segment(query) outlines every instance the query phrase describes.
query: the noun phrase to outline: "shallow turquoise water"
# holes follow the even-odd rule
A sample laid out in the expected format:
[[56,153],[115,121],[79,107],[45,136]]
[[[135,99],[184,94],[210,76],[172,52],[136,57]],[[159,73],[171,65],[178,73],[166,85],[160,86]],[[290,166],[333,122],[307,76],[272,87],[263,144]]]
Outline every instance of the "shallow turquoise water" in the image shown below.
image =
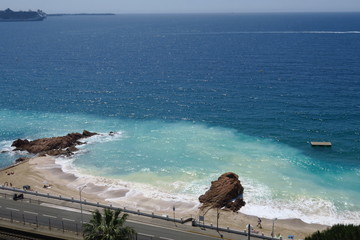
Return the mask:
[[[331,171],[318,160],[309,157],[299,150],[273,140],[244,135],[233,129],[211,126],[201,123],[182,121],[177,122],[124,120],[97,117],[88,115],[32,113],[26,112],[2,111],[3,121],[15,131],[27,132],[25,136],[35,138],[62,135],[64,131],[71,132],[83,128],[93,131],[97,131],[102,134],[85,140],[88,144],[81,146],[81,151],[70,160],[58,160],[68,171],[82,175],[107,178],[135,184],[135,191],[142,192],[148,197],[166,198],[170,194],[176,199],[186,199],[197,203],[197,197],[203,193],[212,181],[224,172],[232,171],[238,174],[245,188],[244,196],[249,205],[241,211],[246,213],[268,217],[276,216],[282,218],[299,217],[308,222],[324,221],[329,224],[337,221],[348,222],[357,221],[360,212],[358,200],[360,196],[357,190],[359,186],[359,170],[339,169]],[[20,154],[1,154],[7,159],[11,160]],[[10,143],[3,140],[1,148],[6,149]],[[15,116],[19,119],[14,123],[10,122]],[[116,132],[115,136],[108,136],[110,131]]]

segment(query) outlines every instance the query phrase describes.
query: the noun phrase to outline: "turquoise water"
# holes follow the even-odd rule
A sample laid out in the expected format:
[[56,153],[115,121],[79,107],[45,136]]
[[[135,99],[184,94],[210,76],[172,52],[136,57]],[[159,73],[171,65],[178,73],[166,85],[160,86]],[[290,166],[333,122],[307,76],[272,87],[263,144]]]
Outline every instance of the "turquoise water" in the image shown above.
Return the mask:
[[[54,114],[34,112],[17,112],[5,110],[1,112],[1,116],[6,116],[8,120],[7,124],[16,132],[26,132],[25,137],[33,139],[45,136],[55,136],[85,128],[98,131],[101,135],[85,140],[89,143],[81,147],[81,151],[70,160],[58,159],[67,171],[85,176],[104,177],[114,180],[121,180],[122,185],[117,186],[116,181],[110,182],[112,187],[121,187],[125,183],[133,183],[133,188],[148,197],[165,199],[172,196],[168,201],[176,199],[196,202],[197,197],[204,192],[211,182],[224,172],[231,171],[238,173],[246,190],[244,196],[248,204],[241,212],[266,217],[276,216],[282,218],[297,217],[309,222],[333,223],[338,221],[345,222],[356,222],[359,215],[358,201],[360,194],[356,191],[358,186],[359,170],[339,169],[331,171],[320,161],[309,157],[299,150],[273,140],[245,135],[233,129],[185,121],[170,122],[150,120],[148,121],[122,120],[79,114]],[[2,154],[10,161],[21,154]],[[10,142],[2,141],[2,149],[8,149]],[[115,136],[109,136],[108,131],[116,131]],[[20,119],[14,122],[14,118]]]
[[[88,129],[102,134],[87,140],[88,144],[81,147],[81,151],[71,159],[58,159],[65,170],[98,181],[105,178],[108,185],[119,186],[127,185],[149,197],[169,200],[180,199],[196,203],[198,198],[220,174],[229,171],[237,172],[244,187],[247,205],[241,212],[271,218],[300,218],[305,221],[331,224],[339,222],[359,223],[360,215],[360,103],[359,99],[360,14],[278,14],[268,15],[229,15],[137,15],[65,17],[50,17],[42,23],[8,23],[0,25],[0,30],[9,34],[1,35],[0,82],[0,151],[8,151],[12,141],[18,138],[32,139],[63,135]],[[11,165],[21,154],[10,152],[0,154],[0,167]],[[333,148],[311,148],[308,141],[332,141]],[[117,132],[114,136],[107,135],[111,131]]]

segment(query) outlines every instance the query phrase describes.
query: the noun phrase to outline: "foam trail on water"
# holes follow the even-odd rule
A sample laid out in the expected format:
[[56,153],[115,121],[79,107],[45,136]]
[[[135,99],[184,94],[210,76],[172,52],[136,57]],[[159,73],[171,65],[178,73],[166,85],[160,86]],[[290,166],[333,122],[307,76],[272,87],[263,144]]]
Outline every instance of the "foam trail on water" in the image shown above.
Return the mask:
[[360,34],[360,31],[235,31],[233,32],[214,32],[194,33],[182,33],[179,35],[222,35],[227,34],[231,35],[242,34]]
[[276,34],[360,34],[360,31],[270,31],[268,32],[252,32],[255,33],[262,33],[267,34],[265,33]]
[[86,142],[87,144],[91,144],[104,143],[118,140],[121,138],[125,137],[122,131],[116,131],[114,132],[112,131],[108,133],[99,133],[88,138],[82,139],[83,141],[81,142]]

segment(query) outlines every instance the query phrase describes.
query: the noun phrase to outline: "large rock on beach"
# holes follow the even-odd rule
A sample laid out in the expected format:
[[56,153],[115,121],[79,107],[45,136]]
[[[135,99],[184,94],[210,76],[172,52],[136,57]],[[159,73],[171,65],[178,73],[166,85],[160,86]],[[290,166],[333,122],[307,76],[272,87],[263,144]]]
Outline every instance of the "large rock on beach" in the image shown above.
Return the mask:
[[216,181],[212,181],[210,189],[203,195],[199,196],[199,200],[202,205],[200,208],[202,210],[209,208],[226,208],[231,210],[235,212],[245,205],[243,198],[243,193],[244,189],[239,180],[237,174],[230,172],[221,175]]
[[84,130],[83,133],[70,133],[65,136],[54,137],[50,138],[43,138],[32,141],[19,139],[15,140],[12,144],[13,147],[15,147],[14,151],[26,151],[33,154],[40,154],[44,155],[46,154],[54,156],[61,155],[71,155],[75,151],[77,151],[76,145],[84,144],[78,140],[89,137],[97,134],[98,133],[91,132]]

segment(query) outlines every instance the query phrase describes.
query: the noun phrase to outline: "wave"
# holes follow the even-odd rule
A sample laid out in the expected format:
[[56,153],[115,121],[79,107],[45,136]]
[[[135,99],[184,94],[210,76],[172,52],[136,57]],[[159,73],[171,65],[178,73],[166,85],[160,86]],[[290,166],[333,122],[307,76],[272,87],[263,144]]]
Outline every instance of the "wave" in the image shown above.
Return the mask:
[[77,180],[73,181],[69,186],[76,189],[85,185],[88,187],[83,191],[98,195],[101,198],[112,203],[114,205],[134,210],[151,211],[165,211],[171,209],[176,203],[178,207],[190,211],[198,208],[199,204],[196,196],[181,194],[176,194],[167,192],[155,186],[147,184],[143,184],[124,180],[117,178],[104,177],[93,171],[90,173],[83,169],[78,168],[74,163],[75,158],[56,158],[56,164],[60,165],[64,173],[69,173],[76,176]]
[[12,157],[17,156],[31,156],[33,155],[25,151],[12,151],[16,148],[11,146],[13,142],[14,141],[10,141],[4,140],[5,141],[0,141],[0,153],[4,153]]
[[[99,133],[88,138],[84,139],[82,139],[82,142],[86,142],[88,144],[105,143],[118,140],[125,137],[123,132],[121,131],[117,131],[113,132],[114,131],[107,133]],[[83,144],[82,146],[84,146]]]
[[0,152],[12,153],[11,152],[13,151],[14,147],[11,147],[12,143],[12,141],[0,141]]
[[[360,224],[360,209],[355,207],[356,210],[350,210],[353,206],[348,206],[348,210],[336,205],[336,203],[332,200],[328,200],[326,196],[311,196],[308,194],[289,194],[284,197],[279,197],[279,193],[265,185],[257,182],[256,180],[250,179],[246,179],[243,184],[245,190],[244,197],[247,203],[245,207],[241,209],[241,212],[250,215],[271,219],[277,218],[280,219],[300,219],[307,223],[312,223],[330,225],[342,223],[343,224]],[[346,202],[344,205],[348,205]]]
[[[178,209],[181,211],[185,209],[188,211],[195,210],[199,207],[198,197],[208,189],[210,183],[202,180],[190,182],[180,181],[166,182],[167,187],[137,182],[119,178],[104,177],[94,172],[87,172],[79,168],[73,164],[73,159],[58,159],[56,163],[62,165],[64,172],[71,173],[78,177],[79,181],[74,182],[72,187],[77,188],[85,184],[88,186],[87,191],[97,194],[100,197],[116,205],[123,206],[136,210],[138,209],[146,211],[166,211],[176,204]],[[281,199],[274,197],[274,192],[268,187],[251,180],[247,179],[242,181],[245,189],[244,197],[247,204],[240,211],[245,214],[271,219],[275,218],[282,219],[287,219],[291,218],[300,219],[307,223],[314,223],[330,225],[339,223],[348,224],[360,224],[360,211],[352,211],[348,210],[342,211],[337,208],[333,202],[317,197],[299,196],[295,197],[291,196],[287,199]],[[150,175],[150,179],[162,180],[155,174],[147,171],[135,174],[137,178],[146,178]],[[214,180],[217,176],[213,174],[210,178]]]
[[274,200],[270,198],[269,200],[265,201],[248,204],[241,211],[246,214],[251,215],[258,216],[271,219],[275,218],[282,219],[296,218],[308,223],[313,223],[329,225],[340,224],[360,224],[360,211],[349,211],[351,210],[340,211],[331,201],[319,198],[311,198],[302,196],[295,200],[291,197],[287,200]]

